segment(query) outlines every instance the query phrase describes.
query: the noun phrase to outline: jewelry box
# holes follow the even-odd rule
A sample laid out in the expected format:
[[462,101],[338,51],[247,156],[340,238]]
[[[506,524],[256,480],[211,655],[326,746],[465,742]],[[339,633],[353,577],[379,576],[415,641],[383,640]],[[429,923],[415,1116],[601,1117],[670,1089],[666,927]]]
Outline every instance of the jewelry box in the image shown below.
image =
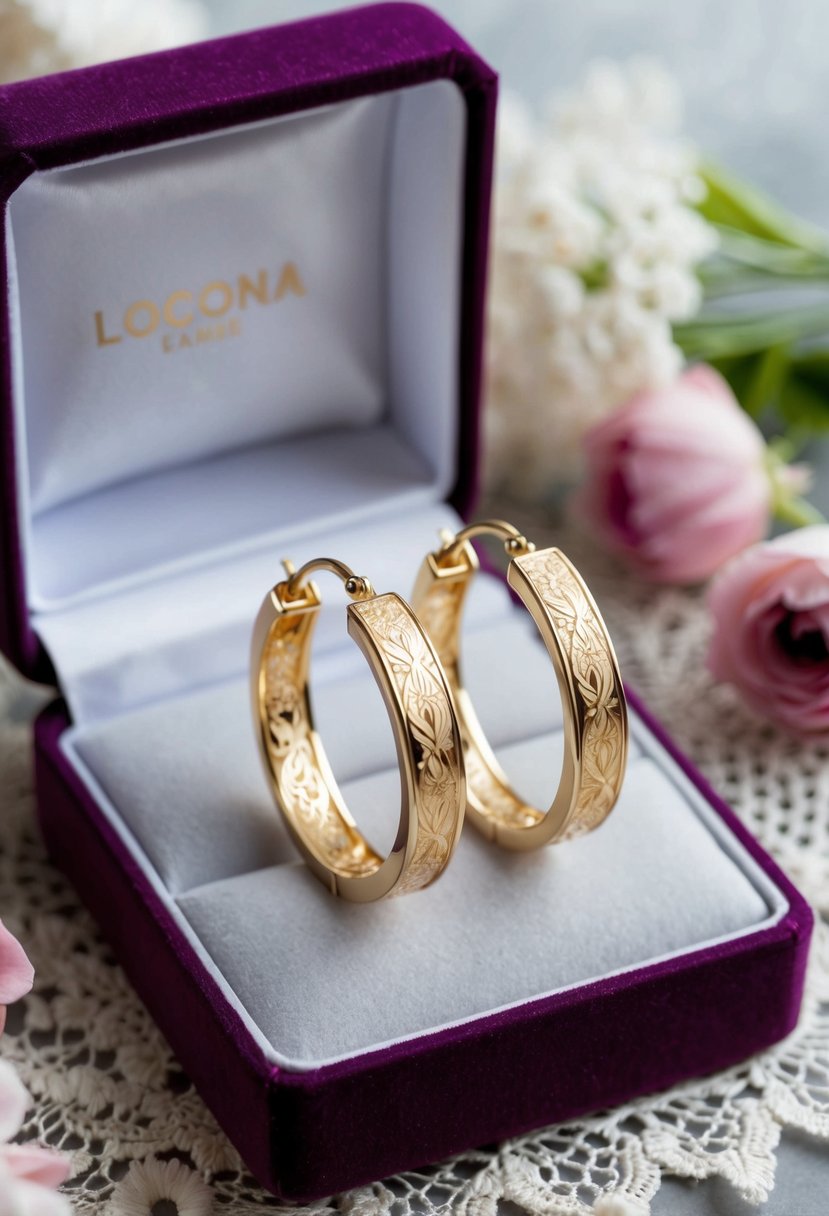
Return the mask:
[[[812,917],[800,896],[632,695],[632,745],[626,784],[610,821],[590,837],[530,854],[506,854],[467,830],[447,874],[425,892],[368,906],[332,899],[291,848],[260,771],[246,690],[249,634],[260,598],[280,577],[280,559],[330,554],[404,597],[440,527],[456,527],[474,503],[485,273],[496,76],[441,19],[418,5],[385,4],[8,86],[0,90],[0,133],[6,298],[2,329],[2,649],[26,676],[57,687],[35,730],[38,807],[50,854],[75,884],[185,1068],[256,1177],[284,1199],[309,1200],[735,1063],[786,1034],[797,1020]],[[498,755],[529,797],[544,798],[555,788],[561,753],[561,714],[555,682],[529,623],[496,577],[481,576],[468,614],[468,683]],[[399,786],[389,727],[369,674],[344,631],[342,605],[327,587],[314,667],[317,715],[346,800],[381,847],[396,824]]]

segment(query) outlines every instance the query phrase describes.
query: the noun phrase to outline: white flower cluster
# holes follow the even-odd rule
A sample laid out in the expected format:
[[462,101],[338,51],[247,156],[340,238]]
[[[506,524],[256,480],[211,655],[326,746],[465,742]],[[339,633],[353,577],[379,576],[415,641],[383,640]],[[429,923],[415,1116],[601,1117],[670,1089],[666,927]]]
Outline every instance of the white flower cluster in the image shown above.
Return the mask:
[[592,66],[581,89],[555,105],[542,125],[515,98],[507,97],[501,106],[488,345],[487,460],[489,484],[529,499],[545,496],[557,483],[573,481],[579,470],[579,438],[592,423],[641,389],[670,382],[682,365],[682,354],[672,341],[671,323],[693,316],[700,303],[700,286],[693,268],[716,246],[715,232],[692,207],[703,193],[692,149],[676,135],[679,121],[678,92],[671,78],[657,65],[640,59],[625,65],[602,62]]
[[0,83],[161,49],[201,39],[207,32],[206,14],[199,0],[80,0],[0,0]]

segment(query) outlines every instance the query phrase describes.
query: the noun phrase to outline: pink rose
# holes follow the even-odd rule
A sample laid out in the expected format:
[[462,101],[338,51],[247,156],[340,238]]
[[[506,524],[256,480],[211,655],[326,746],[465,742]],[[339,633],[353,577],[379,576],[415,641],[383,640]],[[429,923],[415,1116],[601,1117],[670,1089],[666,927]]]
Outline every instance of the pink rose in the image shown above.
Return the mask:
[[29,1101],[28,1095],[17,1075],[8,1063],[0,1061],[0,1213],[13,1213],[17,1216],[70,1216],[69,1202],[52,1191],[68,1177],[70,1166],[68,1158],[61,1153],[32,1144],[12,1145],[5,1143],[20,1130]]
[[29,992],[32,986],[34,973],[32,966],[18,941],[9,933],[0,920],[0,1034],[5,1026],[5,1007]]
[[580,495],[580,508],[605,543],[628,559],[642,574],[656,581],[690,584],[707,578],[729,558],[767,534],[772,504],[772,486],[766,463],[766,448],[759,430],[739,406],[726,382],[710,366],[698,365],[687,370],[669,387],[641,392],[589,430],[585,436],[586,480]]
[[754,547],[726,567],[710,587],[709,601],[715,627],[708,655],[708,667],[716,678],[736,685],[752,708],[797,732],[811,732],[829,729],[829,524],[798,529],[771,541]]

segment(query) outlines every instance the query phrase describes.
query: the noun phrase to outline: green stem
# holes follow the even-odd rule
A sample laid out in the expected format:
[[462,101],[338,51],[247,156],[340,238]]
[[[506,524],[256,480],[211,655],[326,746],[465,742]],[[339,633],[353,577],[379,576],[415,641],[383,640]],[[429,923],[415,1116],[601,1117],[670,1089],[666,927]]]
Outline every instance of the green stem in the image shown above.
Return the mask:
[[827,523],[826,519],[821,512],[805,499],[799,498],[788,499],[779,496],[773,504],[773,514],[782,522],[790,524],[794,527],[799,527]]
[[776,518],[795,527],[826,523],[824,516],[809,502],[795,491],[807,487],[803,485],[808,479],[808,469],[801,468],[802,476],[798,487],[795,480],[796,472],[790,463],[794,439],[787,434],[770,439],[766,451],[766,467],[772,491],[772,512]]

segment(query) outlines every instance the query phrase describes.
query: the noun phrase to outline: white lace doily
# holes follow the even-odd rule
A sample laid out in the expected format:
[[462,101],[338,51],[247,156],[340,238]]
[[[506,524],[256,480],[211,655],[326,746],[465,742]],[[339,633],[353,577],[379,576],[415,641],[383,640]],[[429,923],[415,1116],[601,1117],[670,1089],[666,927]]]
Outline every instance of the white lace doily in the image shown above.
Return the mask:
[[[448,1209],[471,1216],[493,1216],[504,1199],[537,1216],[637,1216],[648,1212],[663,1175],[725,1178],[751,1204],[763,1201],[773,1185],[776,1147],[784,1126],[829,1139],[829,741],[798,743],[751,717],[729,690],[714,687],[702,664],[708,622],[697,594],[647,587],[579,550],[578,541],[567,547],[586,574],[607,617],[626,677],[822,914],[813,950],[807,996],[799,1028],[783,1043],[734,1068],[605,1113],[508,1141],[495,1152],[479,1151],[315,1205],[315,1211],[371,1216],[424,1216]],[[98,1216],[204,1216],[212,1210],[241,1216],[284,1209],[255,1185],[185,1077],[68,885],[48,863],[36,829],[31,778],[30,720],[34,696],[4,668],[0,673],[0,783],[3,823],[0,839],[0,915],[21,939],[38,971],[34,993],[12,1010],[0,1049],[17,1067],[35,1101],[25,1132],[71,1151],[76,1175],[67,1188],[77,1212]]]

